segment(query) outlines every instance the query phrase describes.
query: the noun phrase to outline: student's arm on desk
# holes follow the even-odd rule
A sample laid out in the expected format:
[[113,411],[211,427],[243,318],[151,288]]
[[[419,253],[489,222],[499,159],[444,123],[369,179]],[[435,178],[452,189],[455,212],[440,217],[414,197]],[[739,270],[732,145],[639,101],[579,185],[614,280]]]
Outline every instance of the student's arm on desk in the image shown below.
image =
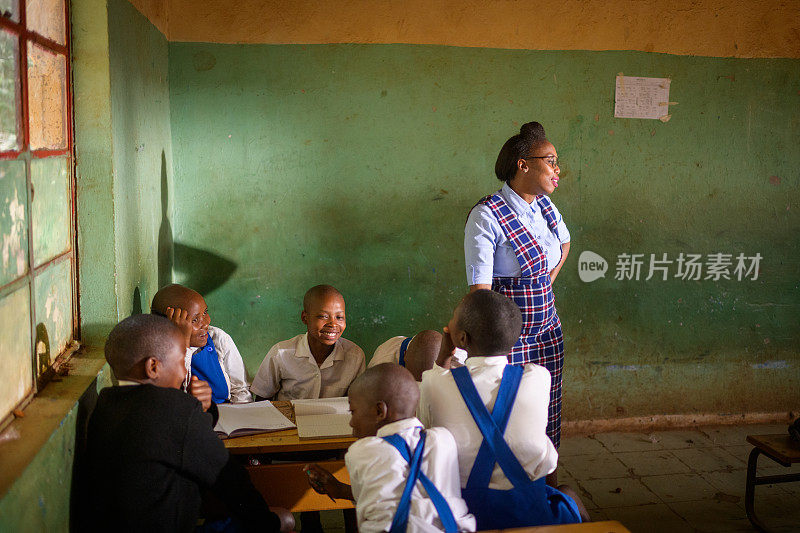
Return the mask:
[[328,471],[316,464],[308,464],[302,469],[308,477],[310,487],[320,494],[327,494],[333,499],[346,499],[351,501],[355,501],[352,492],[352,487],[339,481]]

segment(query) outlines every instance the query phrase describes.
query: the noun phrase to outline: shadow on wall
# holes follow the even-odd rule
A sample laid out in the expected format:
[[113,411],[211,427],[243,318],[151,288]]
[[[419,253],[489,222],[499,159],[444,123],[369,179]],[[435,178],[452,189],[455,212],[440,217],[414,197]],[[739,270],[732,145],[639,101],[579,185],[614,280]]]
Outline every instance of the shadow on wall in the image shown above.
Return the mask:
[[99,375],[93,385],[88,387],[82,396],[78,401],[76,415],[76,425],[74,439],[74,456],[69,504],[70,508],[70,531],[82,531],[93,530],[97,528],[97,523],[93,516],[95,512],[92,501],[87,497],[88,493],[86,481],[87,473],[86,443],[87,439],[88,420],[96,405],[100,389],[117,383],[109,369]]
[[162,149],[161,160],[161,209],[162,213],[160,226],[158,236],[158,288],[162,287],[172,282],[172,270],[174,262],[174,247],[171,224],[169,218],[169,196],[167,170],[165,153]]
[[36,333],[35,346],[37,365],[37,376],[42,376],[48,371],[50,363],[50,354],[51,350],[49,336],[46,325],[40,322],[36,326]]
[[138,285],[134,290],[132,300],[132,304],[131,315],[142,314],[143,310],[141,299],[141,293]]
[[[176,272],[181,274],[182,284],[196,291],[205,296],[221,286],[230,278],[237,268],[237,264],[230,260],[213,252],[174,241],[171,224],[169,217],[169,187],[165,151],[161,153],[161,206],[162,214],[158,237],[158,288],[174,282]],[[135,292],[134,305],[138,301]]]

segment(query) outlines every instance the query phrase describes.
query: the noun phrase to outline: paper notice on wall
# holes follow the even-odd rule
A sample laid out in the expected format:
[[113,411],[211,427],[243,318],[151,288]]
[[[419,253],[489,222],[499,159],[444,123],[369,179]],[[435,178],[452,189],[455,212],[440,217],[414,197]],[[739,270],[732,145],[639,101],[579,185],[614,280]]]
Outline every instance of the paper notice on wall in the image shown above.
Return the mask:
[[660,78],[636,77],[617,75],[616,80],[615,103],[614,117],[622,118],[661,119],[669,114],[669,98],[670,78]]

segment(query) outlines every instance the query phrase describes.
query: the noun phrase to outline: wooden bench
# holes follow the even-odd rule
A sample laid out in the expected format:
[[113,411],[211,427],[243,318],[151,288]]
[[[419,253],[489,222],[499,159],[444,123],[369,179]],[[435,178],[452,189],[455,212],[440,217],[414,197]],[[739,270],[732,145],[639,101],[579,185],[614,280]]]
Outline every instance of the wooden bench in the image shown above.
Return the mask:
[[746,440],[755,447],[751,452],[748,459],[745,501],[746,513],[753,526],[759,531],[768,531],[755,514],[754,507],[755,485],[784,483],[800,481],[800,473],[792,473],[768,476],[756,476],[758,456],[762,454],[785,467],[789,467],[795,463],[800,463],[800,443],[791,439],[788,433],[773,435],[747,435]]
[[510,529],[487,531],[481,533],[497,533],[501,531],[505,533],[602,533],[630,533],[629,530],[617,521],[602,521],[600,522],[590,522],[579,524],[573,524],[549,526],[543,526],[523,528]]

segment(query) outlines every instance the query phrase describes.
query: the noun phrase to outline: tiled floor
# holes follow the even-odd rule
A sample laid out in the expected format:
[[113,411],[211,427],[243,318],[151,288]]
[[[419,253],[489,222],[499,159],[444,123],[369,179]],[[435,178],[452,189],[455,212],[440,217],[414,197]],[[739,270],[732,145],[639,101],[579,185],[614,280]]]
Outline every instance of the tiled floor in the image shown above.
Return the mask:
[[[619,520],[634,533],[754,531],[744,510],[744,498],[747,456],[752,448],[745,440],[747,434],[784,433],[786,424],[763,426],[705,427],[689,430],[642,433],[609,433],[563,439],[560,450],[559,483],[571,484],[578,491],[594,520],[610,519]],[[763,485],[756,488],[756,512],[772,532],[800,532],[800,482],[778,485]],[[762,455],[759,459],[759,475],[798,472],[800,468],[786,469]]]
[[[786,432],[786,424],[762,426],[706,427],[688,430],[642,433],[608,433],[562,439],[560,451],[559,482],[569,484],[579,492],[593,520],[617,519],[634,533],[661,533],[754,531],[746,516],[744,502],[747,457],[752,448],[744,439],[749,434],[773,434]],[[770,531],[800,533],[800,482],[777,485],[764,485],[756,487],[756,511]],[[322,521],[327,533],[340,533],[344,531],[341,512],[322,512]],[[798,472],[800,468],[787,469],[761,455],[758,475]]]

